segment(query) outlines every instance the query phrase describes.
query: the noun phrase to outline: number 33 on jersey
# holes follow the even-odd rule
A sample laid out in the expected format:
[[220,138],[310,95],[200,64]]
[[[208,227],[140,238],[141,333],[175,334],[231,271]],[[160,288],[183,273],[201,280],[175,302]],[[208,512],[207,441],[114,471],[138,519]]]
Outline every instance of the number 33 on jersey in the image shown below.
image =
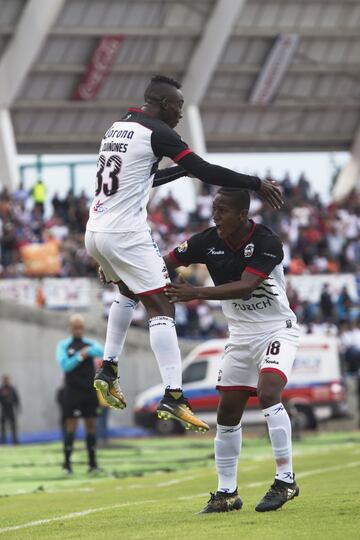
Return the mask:
[[120,121],[116,122],[108,129],[103,138],[100,146],[95,185],[95,196],[91,205],[87,229],[94,232],[102,232],[111,233],[133,231],[141,232],[149,230],[146,208],[155,173],[162,157],[167,156],[176,161],[177,157],[189,151],[186,144],[181,139],[177,133],[160,120],[137,109],[130,109],[127,115]]

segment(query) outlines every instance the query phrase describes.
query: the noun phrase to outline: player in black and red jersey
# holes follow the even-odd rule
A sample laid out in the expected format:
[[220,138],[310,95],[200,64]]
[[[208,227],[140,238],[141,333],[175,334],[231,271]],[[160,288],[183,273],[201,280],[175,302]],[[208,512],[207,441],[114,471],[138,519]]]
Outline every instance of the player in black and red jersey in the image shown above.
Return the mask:
[[217,385],[220,395],[215,443],[215,459],[218,476],[218,487],[201,513],[221,512],[241,509],[242,503],[237,491],[237,466],[241,448],[241,420],[246,403],[251,395],[257,394],[269,430],[269,434],[276,463],[276,471],[274,483],[255,509],[260,512],[275,510],[299,494],[299,489],[295,482],[292,463],[291,428],[290,419],[281,401],[281,394],[291,372],[299,340],[299,331],[295,315],[289,307],[282,264],[283,250],[279,237],[269,229],[248,219],[249,195],[246,190],[228,190],[221,188],[215,198],[213,205],[213,217],[215,226],[195,235],[178,247],[165,258],[166,263],[173,267],[195,263],[205,264],[214,283],[214,287],[193,287],[186,283],[174,283],[166,289],[172,302],[194,300],[220,300],[229,328],[229,340],[221,363]]

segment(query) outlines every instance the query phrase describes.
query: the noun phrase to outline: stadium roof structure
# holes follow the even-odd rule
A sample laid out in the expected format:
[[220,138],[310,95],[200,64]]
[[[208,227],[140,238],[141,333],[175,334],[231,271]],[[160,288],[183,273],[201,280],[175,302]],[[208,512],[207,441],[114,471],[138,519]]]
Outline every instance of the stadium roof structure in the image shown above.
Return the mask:
[[0,127],[3,141],[0,145],[0,157],[17,150],[23,153],[73,153],[96,152],[104,130],[130,106],[141,104],[144,89],[151,75],[157,72],[182,80],[186,104],[183,131],[197,151],[247,151],[350,150],[356,138],[360,122],[360,0],[46,0],[0,0]]

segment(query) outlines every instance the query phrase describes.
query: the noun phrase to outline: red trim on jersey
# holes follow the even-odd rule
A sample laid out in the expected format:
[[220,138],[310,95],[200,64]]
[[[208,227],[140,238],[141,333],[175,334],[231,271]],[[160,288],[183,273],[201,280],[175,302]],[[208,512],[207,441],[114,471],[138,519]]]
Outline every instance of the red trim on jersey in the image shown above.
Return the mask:
[[225,243],[229,246],[228,247],[234,251],[236,251],[240,249],[252,236],[253,235],[256,228],[257,224],[251,220],[250,220],[252,223],[253,224],[251,229],[248,235],[241,241],[239,245],[235,246],[230,243],[227,239],[224,239]]
[[219,390],[224,391],[241,390],[245,390],[250,391],[251,395],[256,396],[257,394],[257,389],[254,387],[242,385],[236,386],[228,386],[216,385],[216,389]]
[[176,256],[173,250],[168,254],[174,263],[175,263],[179,266],[188,266],[188,264],[181,262]]
[[268,275],[262,272],[251,267],[246,267],[244,270],[244,271],[260,276],[265,279],[268,278]]
[[162,287],[157,289],[151,290],[144,292],[140,293],[136,293],[137,296],[145,296],[155,294],[164,291],[166,288],[166,286]]
[[225,351],[224,350],[219,348],[215,348],[213,349],[207,349],[197,354],[199,355],[196,356],[200,357],[203,356],[207,356],[215,354],[221,354]]
[[146,111],[145,111],[140,108],[136,107],[130,107],[132,108],[128,108],[128,112],[137,112],[150,116],[154,116],[154,113],[153,113]]
[[274,368],[264,368],[260,370],[260,374],[264,372],[270,372],[274,373],[278,375],[279,375],[287,384],[288,380],[286,376],[281,370]]
[[191,151],[188,147],[188,149],[186,149],[181,152],[173,158],[172,158],[174,162],[177,162],[187,155],[191,153],[192,153],[192,149]]

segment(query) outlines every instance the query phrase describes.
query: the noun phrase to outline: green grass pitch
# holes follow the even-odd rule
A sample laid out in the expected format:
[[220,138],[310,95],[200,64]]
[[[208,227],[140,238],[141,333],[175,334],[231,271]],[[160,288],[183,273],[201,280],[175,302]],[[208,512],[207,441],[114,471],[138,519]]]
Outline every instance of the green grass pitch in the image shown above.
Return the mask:
[[0,540],[22,539],[151,540],[209,540],[216,539],[277,540],[302,539],[353,540],[360,539],[360,432],[307,436],[294,445],[294,464],[301,495],[276,512],[262,514],[254,512],[254,506],[265,493],[273,479],[274,467],[269,443],[264,439],[245,439],[239,469],[239,492],[245,505],[240,512],[212,515],[196,515],[209,499],[209,491],[216,490],[216,478],[213,465],[213,443],[211,437],[191,436],[167,439],[116,440],[109,449],[99,450],[99,461],[105,472],[90,478],[86,472],[86,457],[82,442],[77,443],[74,455],[74,476],[69,478],[62,474],[60,467],[62,457],[60,443],[17,447],[1,447],[0,452]]

